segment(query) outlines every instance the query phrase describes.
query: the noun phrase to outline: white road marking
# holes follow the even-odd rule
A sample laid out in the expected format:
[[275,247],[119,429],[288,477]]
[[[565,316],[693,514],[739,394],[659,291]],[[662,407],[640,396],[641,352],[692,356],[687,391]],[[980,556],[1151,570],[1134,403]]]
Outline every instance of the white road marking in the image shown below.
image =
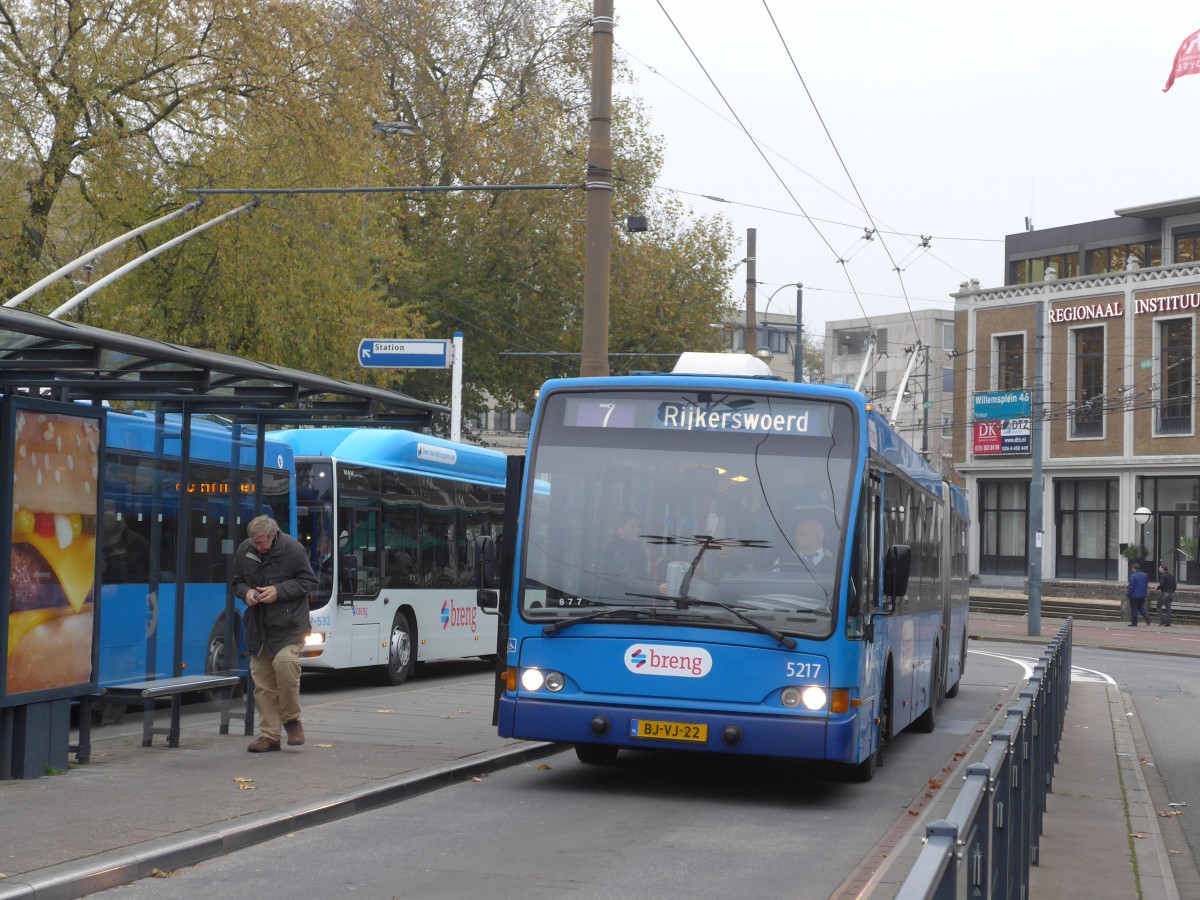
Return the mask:
[[[1039,663],[1039,659],[1016,657],[972,648],[967,652],[1011,662],[1022,667],[1025,679],[1031,678],[1034,674],[1033,667]],[[1072,666],[1071,682],[1090,683],[1104,683],[1116,686],[1115,680],[1106,674],[1098,671],[1076,666]]]

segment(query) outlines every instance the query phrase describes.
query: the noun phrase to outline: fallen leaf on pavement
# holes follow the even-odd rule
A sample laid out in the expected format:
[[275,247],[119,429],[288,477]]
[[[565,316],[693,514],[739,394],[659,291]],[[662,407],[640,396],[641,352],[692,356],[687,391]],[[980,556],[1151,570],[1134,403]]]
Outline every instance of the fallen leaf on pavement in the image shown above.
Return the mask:
[[1149,836],[1145,833],[1137,832],[1139,833],[1131,833],[1131,836],[1137,839],[1145,839]]
[[330,748],[334,745],[327,743],[318,743],[314,746],[321,748]]
[[377,713],[382,714],[391,714],[395,711],[391,709],[376,709]]

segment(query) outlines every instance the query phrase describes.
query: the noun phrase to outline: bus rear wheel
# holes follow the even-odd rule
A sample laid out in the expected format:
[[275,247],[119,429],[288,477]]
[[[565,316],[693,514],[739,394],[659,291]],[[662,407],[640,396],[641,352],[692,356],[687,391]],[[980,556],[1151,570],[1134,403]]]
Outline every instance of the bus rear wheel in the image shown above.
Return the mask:
[[575,744],[575,752],[580,762],[595,765],[609,765],[616,761],[618,748],[610,745],[590,744]]
[[385,683],[394,686],[402,685],[408,678],[412,671],[413,654],[412,628],[404,611],[397,611],[392,623],[387,646],[388,659],[381,669]]
[[[205,675],[226,674],[237,671],[228,661],[226,642],[225,621],[223,615],[214,625],[210,633],[205,655]],[[206,690],[200,692],[206,702],[214,702],[222,699],[223,690]],[[240,621],[235,616],[233,639],[236,647],[240,642]],[[233,688],[230,696],[236,699],[243,694],[245,681],[242,681]]]

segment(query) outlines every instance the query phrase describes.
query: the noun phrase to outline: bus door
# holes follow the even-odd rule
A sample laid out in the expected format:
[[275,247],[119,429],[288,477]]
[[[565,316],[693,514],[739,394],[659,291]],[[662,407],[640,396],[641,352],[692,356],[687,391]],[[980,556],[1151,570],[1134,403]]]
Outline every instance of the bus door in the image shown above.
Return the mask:
[[350,635],[350,666],[379,665],[386,661],[386,645],[380,600],[381,564],[379,472],[363,467],[341,465],[338,472],[339,494],[335,526],[338,530],[338,606],[344,610],[338,616],[345,618],[349,609]]
[[[893,660],[893,700],[891,713],[893,734],[906,727],[912,720],[918,680],[916,673],[919,663],[919,617],[914,614],[913,585],[910,581],[910,592],[895,599],[895,611],[887,623],[889,637],[888,644]],[[883,470],[884,521],[882,550],[885,555],[893,545],[911,545],[910,532],[918,520],[919,511],[913,507],[913,491],[895,472]]]

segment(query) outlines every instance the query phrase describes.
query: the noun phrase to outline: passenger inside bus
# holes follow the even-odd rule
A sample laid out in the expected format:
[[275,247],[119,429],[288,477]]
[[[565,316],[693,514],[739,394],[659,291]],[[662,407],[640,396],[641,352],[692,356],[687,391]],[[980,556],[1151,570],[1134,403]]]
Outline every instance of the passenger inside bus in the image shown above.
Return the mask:
[[614,521],[614,535],[606,547],[605,556],[607,570],[612,573],[630,576],[636,578],[646,578],[649,574],[648,560],[646,550],[639,536],[640,522],[637,512],[626,510],[619,513]]

